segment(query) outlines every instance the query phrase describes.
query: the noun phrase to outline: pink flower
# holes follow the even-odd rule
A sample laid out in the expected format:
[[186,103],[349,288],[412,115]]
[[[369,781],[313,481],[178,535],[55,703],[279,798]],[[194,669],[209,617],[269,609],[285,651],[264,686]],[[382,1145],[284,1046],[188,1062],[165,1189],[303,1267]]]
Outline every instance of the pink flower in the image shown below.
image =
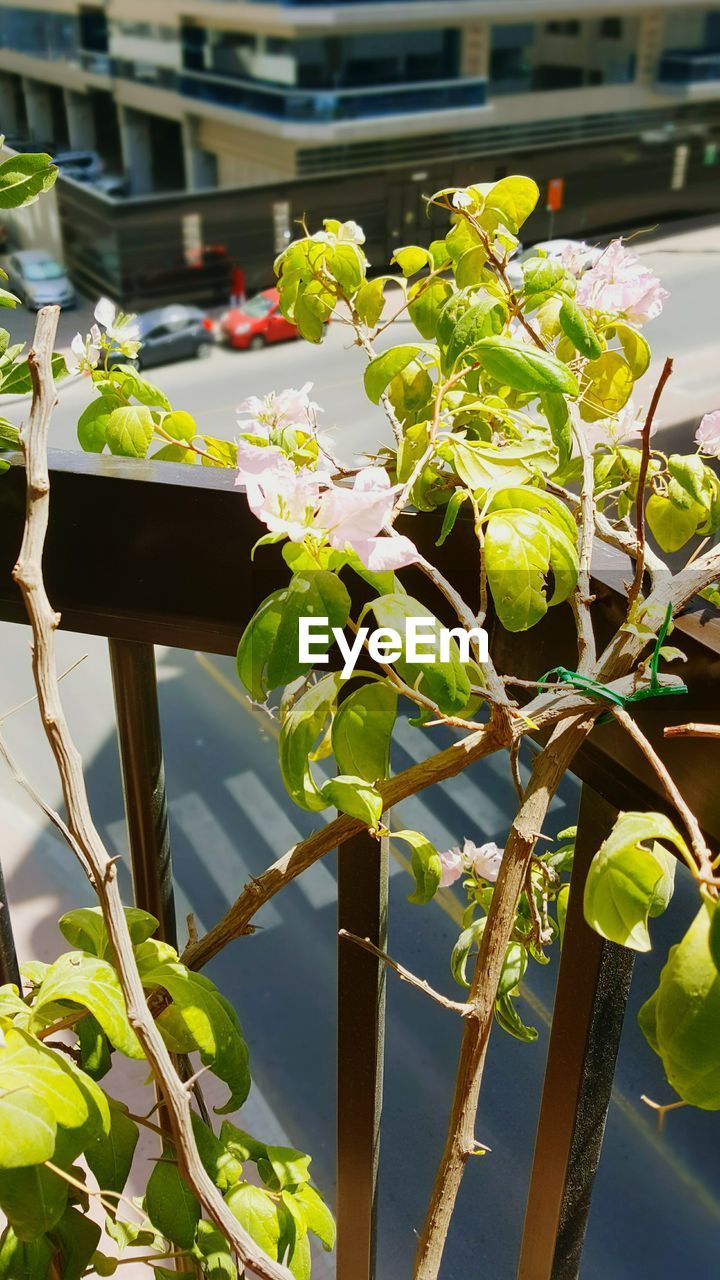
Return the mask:
[[292,426],[298,426],[307,431],[315,430],[315,414],[320,411],[319,406],[309,399],[309,393],[313,385],[311,381],[298,390],[290,388],[280,392],[272,392],[263,398],[251,397],[243,401],[238,407],[238,413],[252,415],[253,422],[239,425],[245,431],[252,429],[254,433],[257,427],[268,429]]
[[595,264],[580,280],[576,297],[578,304],[603,312],[623,315],[630,321],[640,324],[659,316],[669,295],[661,285],[659,279],[622,245],[622,241],[618,239],[610,244]]
[[313,527],[319,489],[327,480],[322,476],[305,470],[297,471],[288,458],[272,446],[258,447],[245,443],[247,448],[258,456],[249,458],[250,469],[240,469],[235,483],[245,485],[249,507],[271,533],[285,534],[293,542],[301,542]]
[[720,456],[720,409],[704,415],[695,434],[695,440],[701,452],[707,455]]
[[503,849],[494,842],[488,842],[480,846],[475,845],[473,841],[466,839],[463,848],[463,856],[477,877],[491,883],[496,883],[503,855]]
[[[645,422],[643,411],[637,408],[631,398],[617,414],[609,418],[599,420],[591,424],[584,424],[583,430],[587,442],[593,449],[599,444],[620,446],[627,443],[634,437],[640,436]],[[654,417],[649,436],[654,436],[663,421],[660,417]]]
[[352,549],[367,568],[377,572],[394,570],[415,562],[420,558],[416,548],[408,538],[395,534],[385,537],[377,536],[390,519],[395,496],[401,486],[391,487],[387,474],[382,468],[371,467],[359,473],[352,488],[332,486],[322,496],[317,515],[317,526],[325,532],[330,545],[340,550]]
[[459,848],[455,847],[439,854],[442,865],[442,869],[440,881],[440,887],[444,888],[448,887],[458,880],[466,869],[464,860]]

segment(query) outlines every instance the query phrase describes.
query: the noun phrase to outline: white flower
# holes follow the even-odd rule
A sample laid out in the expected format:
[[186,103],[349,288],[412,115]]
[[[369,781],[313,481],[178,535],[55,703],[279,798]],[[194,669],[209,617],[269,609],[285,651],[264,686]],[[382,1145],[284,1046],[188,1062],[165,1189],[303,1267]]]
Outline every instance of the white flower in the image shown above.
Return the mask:
[[459,190],[452,195],[451,202],[453,207],[459,210],[473,207],[475,203],[474,199],[467,191]]
[[100,356],[100,345],[101,335],[97,325],[93,325],[89,334],[85,336],[78,332],[71,342],[71,355],[67,362],[68,368],[70,372],[88,371],[92,368],[97,367]]
[[341,224],[337,233],[337,241],[359,245],[363,245],[366,239],[365,234],[360,226],[354,221],[350,220]]
[[695,440],[701,453],[712,456],[720,457],[720,410],[716,410],[707,414],[703,417],[695,434]]
[[439,854],[442,866],[440,882],[440,887],[448,887],[458,880],[466,869],[463,857],[458,847],[454,847]]
[[463,855],[467,863],[477,877],[491,883],[496,883],[504,850],[494,842],[487,842],[480,846],[475,845],[473,841],[466,839],[463,848]]
[[104,297],[99,300],[94,313],[96,321],[104,328],[107,337],[114,340],[123,345],[137,341],[139,337],[139,329],[134,316],[118,313],[116,306],[110,299]]
[[290,388],[279,392],[271,392],[263,398],[249,397],[238,406],[238,413],[252,415],[250,422],[238,422],[241,429],[244,433],[265,434],[272,428],[276,429],[297,426],[306,431],[314,432],[315,426],[315,415],[321,411],[320,406],[308,398],[313,386],[313,382],[307,382],[298,390]]

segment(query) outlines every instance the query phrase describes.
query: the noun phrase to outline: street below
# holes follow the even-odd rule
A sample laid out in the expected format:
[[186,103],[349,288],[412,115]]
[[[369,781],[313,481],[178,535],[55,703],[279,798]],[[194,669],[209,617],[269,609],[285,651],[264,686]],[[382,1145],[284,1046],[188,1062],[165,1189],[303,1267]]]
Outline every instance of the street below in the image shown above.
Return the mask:
[[[317,824],[317,817],[295,809],[284,790],[277,761],[277,723],[245,698],[229,659],[159,648],[157,654],[177,910],[182,943],[190,911],[200,932],[214,923],[253,876]],[[718,1117],[686,1109],[669,1115],[663,1133],[640,1095],[671,1101],[660,1064],[638,1030],[634,1014],[656,985],[662,958],[696,910],[696,892],[681,868],[674,901],[667,915],[653,922],[654,952],[637,960],[583,1264],[583,1280],[659,1280],[716,1275],[720,1200],[717,1181]],[[254,1089],[238,1123],[265,1140],[287,1143],[312,1153],[315,1182],[332,1203],[335,1173],[336,855],[331,853],[261,911],[258,933],[231,945],[208,970],[239,1011],[250,1050]],[[508,1280],[515,1272],[558,964],[556,953],[548,967],[530,966],[520,1002],[521,1017],[540,1032],[536,1044],[521,1044],[495,1028],[476,1135],[492,1152],[469,1163],[446,1253],[445,1280]],[[407,1278],[448,1121],[449,1091],[461,1035],[459,1019],[389,975],[384,1114],[382,1137],[378,1280]],[[374,451],[388,438],[385,419],[362,393],[364,358],[347,326],[335,322],[321,348],[297,341],[246,354],[218,347],[209,359],[147,370],[178,408],[192,412],[200,431],[230,439],[237,433],[236,408],[243,398],[310,382],[338,454],[347,461]],[[636,244],[672,294],[662,317],[646,330],[655,354],[644,400],[667,354],[675,357],[675,372],[660,413],[659,447],[692,448],[692,434],[702,413],[720,408],[716,305],[720,289],[720,228],[698,227]],[[60,911],[92,899],[70,853],[6,772],[0,781],[3,858],[21,958],[53,958],[64,945],[53,923]],[[128,898],[127,849],[106,644],[92,637],[60,635],[61,670],[87,655],[63,685],[70,723],[83,754],[96,821],[121,863]],[[424,831],[442,850],[464,840],[504,842],[516,797],[506,760],[498,755],[398,808],[393,821]],[[454,999],[462,997],[450,974],[449,955],[461,928],[462,892],[448,889],[423,908],[407,902],[412,885],[402,860],[391,859],[389,951],[398,960]],[[12,748],[49,804],[61,805],[59,788],[33,704],[13,714],[4,730]],[[27,629],[3,624],[0,717],[32,695]],[[53,448],[74,449],[76,419],[89,398],[89,383],[79,378],[62,386],[50,436]],[[394,739],[394,768],[402,768],[450,741],[448,731],[414,729],[402,718]],[[580,785],[568,778],[552,806],[545,833],[554,835],[575,821]],[[60,347],[88,322],[92,307],[61,316]],[[404,321],[382,334],[378,349],[406,340],[411,328]],[[31,317],[7,313],[15,334],[30,336]],[[2,405],[0,411],[19,424],[28,404]],[[334,1276],[333,1262],[321,1257],[313,1274],[321,1280]],[[484,1247],[493,1259],[492,1274],[482,1266]],[[522,764],[526,776],[532,760],[526,747]]]

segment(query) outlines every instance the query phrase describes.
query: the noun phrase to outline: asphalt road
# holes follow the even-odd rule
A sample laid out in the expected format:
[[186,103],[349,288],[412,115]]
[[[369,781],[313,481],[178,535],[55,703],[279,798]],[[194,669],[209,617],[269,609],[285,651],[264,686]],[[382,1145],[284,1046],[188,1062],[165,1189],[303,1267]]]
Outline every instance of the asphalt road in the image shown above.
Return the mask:
[[[687,1110],[670,1115],[662,1136],[639,1095],[670,1099],[659,1065],[638,1031],[633,1014],[654,986],[668,941],[692,915],[695,893],[683,875],[668,916],[654,922],[655,951],[637,963],[583,1265],[582,1280],[703,1280],[716,1274],[720,1195],[717,1170],[718,1118]],[[157,651],[178,915],[193,909],[200,929],[213,922],[246,882],[314,824],[286,798],[279,776],[273,730],[241,696],[230,661],[177,651]],[[241,1012],[256,1085],[242,1120],[245,1127],[313,1152],[315,1181],[332,1198],[334,1174],[335,858],[332,854],[264,910],[261,932],[234,945],[213,963],[209,971]],[[536,1045],[522,1045],[495,1031],[477,1132],[493,1153],[469,1164],[446,1256],[443,1280],[509,1280],[514,1273],[539,1102],[556,963],[529,973],[521,1013],[540,1030]],[[378,1280],[402,1280],[407,1274],[444,1134],[460,1029],[453,1017],[389,976]],[[180,364],[153,374],[178,406],[189,409],[210,433],[233,436],[236,405],[244,396],[312,380],[341,452],[348,458],[384,439],[383,421],[357,388],[363,360],[338,324],[321,350],[296,343],[256,354],[217,351],[209,362]],[[710,343],[720,274],[720,254],[704,241],[677,254],[678,241],[648,248],[674,295],[665,315],[654,327],[656,356],[678,355],[677,400],[663,430],[720,400]],[[0,776],[4,860],[22,953],[52,957],[62,946],[51,922],[59,910],[88,897],[62,846],[5,774]],[[98,823],[118,854],[126,849],[109,673],[104,642],[65,634],[59,638],[62,666],[89,655],[64,684],[69,717],[85,758],[90,794]],[[446,846],[464,838],[504,840],[513,804],[512,782],[498,757],[403,807],[398,817]],[[390,943],[391,954],[449,994],[455,994],[448,957],[459,930],[460,899],[451,891],[423,909],[407,904],[410,880],[396,860],[391,878]],[[49,802],[61,799],[32,705],[11,717],[4,731]],[[3,626],[0,715],[31,693],[25,629]],[[56,447],[72,446],[74,419],[87,395],[86,383],[64,387],[52,432]],[[401,723],[396,736],[395,763],[399,768],[433,749],[428,737]],[[547,829],[556,832],[574,821],[578,787],[568,779],[553,807]]]

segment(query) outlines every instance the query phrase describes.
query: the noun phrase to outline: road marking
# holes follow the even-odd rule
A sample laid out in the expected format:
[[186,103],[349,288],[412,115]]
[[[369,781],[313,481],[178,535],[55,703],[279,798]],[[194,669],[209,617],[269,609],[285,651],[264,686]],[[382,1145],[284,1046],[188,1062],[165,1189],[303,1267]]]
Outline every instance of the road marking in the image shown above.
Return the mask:
[[[200,795],[195,792],[189,792],[169,803],[170,816],[181,830],[197,854],[200,865],[213,882],[224,901],[229,905],[234,901],[243,886],[252,876],[237,847],[229,838]],[[272,903],[266,903],[260,910],[256,918],[256,923],[266,931],[281,923],[281,916]]]
[[[493,799],[465,774],[460,774],[442,783],[443,793],[460,808],[473,825],[475,835],[480,827],[485,837],[507,831],[508,822],[506,813]],[[429,736],[423,734],[422,730],[414,729],[405,718],[398,718],[393,737],[413,760],[420,763],[435,754],[438,749]]]
[[[246,818],[276,853],[281,854],[303,839],[302,835],[291,821],[279,803],[251,770],[225,779],[224,784],[240,808]],[[337,886],[334,878],[323,862],[319,860],[306,869],[296,880],[296,884],[313,909],[319,910],[337,902]]]

